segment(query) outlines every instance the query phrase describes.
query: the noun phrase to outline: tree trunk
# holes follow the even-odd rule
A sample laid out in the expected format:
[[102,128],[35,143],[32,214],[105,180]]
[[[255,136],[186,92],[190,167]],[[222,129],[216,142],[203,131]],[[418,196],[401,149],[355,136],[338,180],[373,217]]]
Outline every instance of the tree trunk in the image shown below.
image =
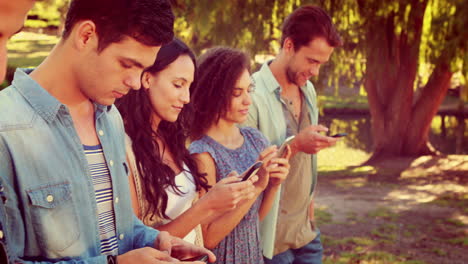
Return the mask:
[[441,62],[436,67],[430,77],[428,82],[422,91],[419,98],[413,108],[411,120],[412,120],[411,125],[408,130],[402,154],[412,156],[427,155],[431,155],[436,153],[429,144],[428,137],[432,120],[436,114],[442,101],[444,98],[449,87],[452,74],[447,63]]
[[[367,50],[366,74],[364,86],[367,91],[372,123],[372,130],[374,141],[374,152],[368,163],[395,156],[414,156],[432,153],[427,146],[427,137],[432,119],[436,112],[445,92],[445,81],[448,76],[444,68],[435,71],[418,102],[413,107],[414,86],[417,73],[424,13],[428,2],[415,0],[407,4],[412,6],[408,19],[401,32],[397,32],[397,21],[401,18],[401,14],[390,13],[384,17],[374,17],[367,23],[368,27],[366,38]],[[402,27],[401,20],[398,25]]]

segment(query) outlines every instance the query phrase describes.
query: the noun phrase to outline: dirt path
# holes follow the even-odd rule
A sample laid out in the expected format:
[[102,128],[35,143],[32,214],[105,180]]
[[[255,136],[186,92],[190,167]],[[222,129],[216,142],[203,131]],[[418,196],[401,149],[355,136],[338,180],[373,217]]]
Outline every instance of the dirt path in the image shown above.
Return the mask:
[[318,209],[316,213],[323,236],[325,251],[325,263],[413,263],[464,264],[468,263],[468,156],[453,156],[440,157],[422,157],[416,160],[401,159],[385,162],[376,167],[357,167],[321,175],[316,201]]

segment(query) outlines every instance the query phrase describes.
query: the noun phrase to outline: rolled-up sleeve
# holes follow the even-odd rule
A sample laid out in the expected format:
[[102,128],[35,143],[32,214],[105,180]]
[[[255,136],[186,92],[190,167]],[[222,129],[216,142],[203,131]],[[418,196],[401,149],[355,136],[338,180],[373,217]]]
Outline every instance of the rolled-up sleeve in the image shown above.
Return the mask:
[[134,217],[134,239],[133,248],[135,249],[145,247],[154,247],[154,244],[157,237],[159,233],[159,231],[151,227],[149,227],[145,225],[135,216]]

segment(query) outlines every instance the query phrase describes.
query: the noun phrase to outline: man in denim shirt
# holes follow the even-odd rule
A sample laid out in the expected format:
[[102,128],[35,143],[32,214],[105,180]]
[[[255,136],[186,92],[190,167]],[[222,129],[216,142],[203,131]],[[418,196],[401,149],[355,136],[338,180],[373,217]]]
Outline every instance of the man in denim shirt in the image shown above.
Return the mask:
[[[0,23],[0,84],[4,81],[6,70],[5,72],[7,59],[6,46],[8,39],[20,31],[23,26],[27,13],[31,8],[34,2],[33,0],[20,0],[16,1],[4,0],[0,0],[0,16],[2,19]],[[0,177],[0,264],[9,263],[9,259],[13,259],[9,254],[7,239],[8,239],[6,227],[6,214],[4,204],[6,201],[3,184]]]
[[[177,261],[172,257],[184,258],[207,253],[213,262],[215,256],[209,251],[145,226],[134,216],[130,200],[125,156],[123,123],[119,114],[112,103],[131,89],[140,89],[140,76],[143,69],[153,64],[160,46],[173,38],[173,16],[168,0],[73,0],[67,15],[63,37],[43,63],[34,70],[17,70],[12,85],[0,93],[0,178],[4,185],[6,225],[11,237],[9,247],[16,262],[31,263],[120,263],[164,263]],[[102,198],[96,190],[96,181],[84,152],[84,146],[98,146],[102,148],[103,174],[109,182],[109,192]],[[106,241],[100,237],[104,230],[111,230],[116,248],[107,255],[104,250]],[[102,225],[100,202],[104,198],[109,200],[111,210],[106,218],[111,225]]]

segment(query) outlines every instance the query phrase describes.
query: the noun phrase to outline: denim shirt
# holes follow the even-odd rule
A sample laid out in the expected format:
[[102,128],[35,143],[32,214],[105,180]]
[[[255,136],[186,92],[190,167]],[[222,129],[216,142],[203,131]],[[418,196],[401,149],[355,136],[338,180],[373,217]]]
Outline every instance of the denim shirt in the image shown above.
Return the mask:
[[[279,146],[283,143],[287,136],[287,125],[283,111],[281,95],[281,87],[271,71],[269,65],[271,60],[263,64],[259,71],[255,72],[252,76],[255,84],[255,91],[252,95],[252,104],[249,109],[248,119],[242,126],[250,126],[259,129],[271,143]],[[274,254],[276,231],[281,193],[281,191],[278,191],[271,209],[261,223],[260,230],[264,256],[271,259]],[[318,121],[318,113],[315,90],[311,82],[307,81],[306,85],[299,87],[304,95],[306,104],[309,110],[310,120],[313,125],[316,125]],[[312,175],[311,196],[314,191],[317,181],[317,162],[316,155],[312,155]]]
[[[9,238],[9,250],[22,261],[36,261],[68,263],[106,263],[106,256],[101,255],[95,195],[83,147],[77,134],[68,108],[52,96],[28,75],[30,71],[18,69],[15,73],[13,84],[0,92],[0,177],[4,185],[6,219]],[[143,225],[134,215],[131,205],[126,165],[124,141],[124,130],[121,117],[115,106],[103,106],[95,104],[95,119],[96,131],[103,149],[112,180],[116,229],[118,240],[118,254],[122,254],[134,249],[153,245],[159,231]]]
[[0,263],[3,263],[8,264],[12,258],[9,254],[7,240],[8,236],[5,228],[6,224],[6,215],[4,207],[4,202],[6,201],[6,197],[4,195],[4,188],[0,177]]

